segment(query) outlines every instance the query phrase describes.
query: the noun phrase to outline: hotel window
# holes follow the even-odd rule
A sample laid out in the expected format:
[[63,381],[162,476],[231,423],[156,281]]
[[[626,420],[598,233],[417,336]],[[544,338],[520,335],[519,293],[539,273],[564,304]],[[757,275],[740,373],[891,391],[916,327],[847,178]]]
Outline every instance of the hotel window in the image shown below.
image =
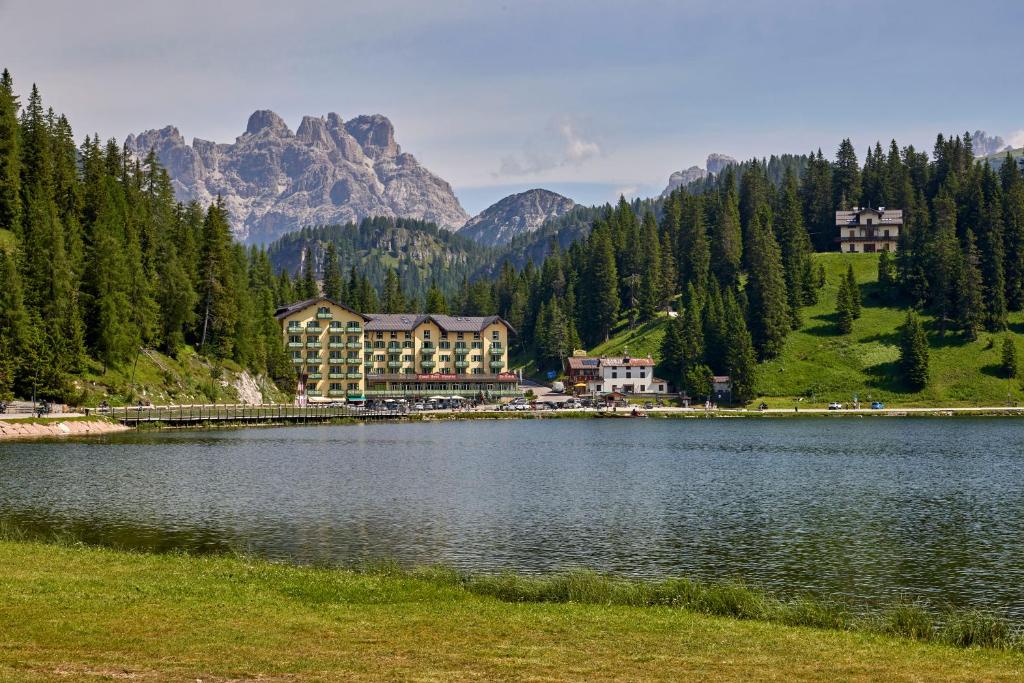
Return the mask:
[[639,376],[641,378],[645,378],[646,376],[646,374],[644,370],[641,370]]
[[617,372],[615,371],[614,370],[611,374],[611,378],[616,379],[617,377]]
[[377,362],[384,362],[385,360],[385,356],[379,354],[374,357],[374,361]]
[[318,337],[315,335],[307,335],[307,342],[314,342],[318,341]]
[[412,332],[410,331],[406,331],[405,334],[404,338],[407,340],[413,339],[412,338]]
[[856,234],[856,231],[854,230],[850,230],[849,233],[849,237],[853,238]]
[[478,340],[480,339],[480,333],[478,332],[474,332],[473,337],[473,339]]
[[449,362],[450,360],[450,355],[441,355],[440,357],[440,361],[443,362]]
[[330,351],[329,354],[329,358],[332,360],[339,360],[342,358],[341,353],[340,351]]
[[640,385],[639,391],[642,393],[645,392],[646,388],[646,386],[644,385]]
[[330,383],[329,388],[330,391],[340,391],[342,387],[340,383]]
[[[347,341],[351,343],[357,343],[360,341],[358,336],[356,335],[350,335],[347,337]],[[340,342],[340,337],[339,340]]]
[[405,348],[411,349],[414,345],[414,341],[404,341],[402,345],[404,349]]
[[869,218],[867,220],[867,225],[871,226],[872,224],[873,226],[873,219]]
[[457,333],[457,338],[458,340],[462,340],[464,337],[463,333],[459,332],[461,333]]
[[471,345],[473,349],[482,349],[483,347],[482,342],[478,341],[474,341]]
[[441,339],[447,339],[448,337],[448,333],[445,331],[441,331],[440,336]]
[[483,358],[482,355],[473,355],[472,357],[472,361],[475,362],[482,362]]
[[492,330],[492,340],[495,341],[499,341],[500,339],[499,331],[498,330],[494,330],[493,332]]
[[397,332],[393,331],[389,333],[391,334],[390,335],[389,338],[392,339],[397,339]]
[[412,368],[404,368],[403,371],[404,374],[414,374],[414,369]]
[[451,347],[451,342],[447,341],[440,341],[439,344],[439,348],[442,349],[450,349]]
[[385,342],[383,341],[375,341],[373,345],[373,347],[377,349],[381,349],[385,347]]
[[340,366],[331,365],[328,371],[332,374],[339,374],[343,371],[342,370]]
[[630,371],[627,371],[625,377],[628,378],[632,378],[632,375]]
[[289,342],[292,343],[301,343],[302,340],[300,335],[290,335],[289,338]]
[[356,383],[352,382],[347,385],[348,390],[358,390],[358,383]]
[[480,368],[475,368],[472,370],[472,374],[477,374],[475,375],[483,374],[483,370]]
[[887,229],[886,228],[883,232],[885,237],[887,238],[890,237],[890,231]]
[[376,337],[378,339],[383,339],[383,332],[377,332]]
[[413,356],[411,355],[403,355],[402,357],[402,361],[407,363],[413,361]]
[[423,331],[423,339],[426,340],[430,340],[431,338],[431,332],[429,329]]

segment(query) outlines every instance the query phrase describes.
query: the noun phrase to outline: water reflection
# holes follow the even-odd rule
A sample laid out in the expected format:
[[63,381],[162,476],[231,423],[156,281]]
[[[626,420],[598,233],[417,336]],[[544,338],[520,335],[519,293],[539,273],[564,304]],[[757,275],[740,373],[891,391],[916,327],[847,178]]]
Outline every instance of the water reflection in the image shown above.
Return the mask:
[[577,565],[637,576],[685,575],[712,578],[738,577],[780,591],[838,593],[859,601],[885,600],[900,594],[927,596],[936,602],[1002,608],[1024,619],[1024,440],[1020,423],[1009,420],[869,420],[829,421],[551,421],[342,426],[129,435],[88,442],[7,444],[0,446],[0,518],[39,530],[65,530],[86,540],[140,548],[218,551],[232,548],[299,562],[351,564],[379,557],[410,564],[445,562],[470,571],[548,571]]

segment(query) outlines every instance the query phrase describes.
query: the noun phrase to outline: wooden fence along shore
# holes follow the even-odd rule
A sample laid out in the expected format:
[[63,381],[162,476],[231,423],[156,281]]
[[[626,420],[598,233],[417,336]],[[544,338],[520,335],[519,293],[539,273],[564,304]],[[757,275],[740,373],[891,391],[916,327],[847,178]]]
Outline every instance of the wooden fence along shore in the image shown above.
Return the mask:
[[107,416],[126,426],[137,427],[149,424],[156,426],[193,426],[218,423],[225,424],[294,423],[319,423],[342,419],[368,420],[373,419],[402,419],[408,414],[400,410],[378,409],[368,409],[352,406],[298,406],[283,404],[252,405],[248,404],[221,405],[200,405],[116,407],[95,410],[93,414]]

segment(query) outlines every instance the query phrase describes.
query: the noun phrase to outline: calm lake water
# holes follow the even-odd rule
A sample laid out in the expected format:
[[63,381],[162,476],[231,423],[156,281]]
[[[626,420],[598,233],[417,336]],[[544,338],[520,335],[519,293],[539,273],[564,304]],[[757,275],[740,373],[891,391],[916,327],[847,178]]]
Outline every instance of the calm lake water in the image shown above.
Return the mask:
[[443,562],[465,570],[539,572],[579,566],[642,577],[677,575],[715,579],[738,577],[776,591],[839,594],[866,604],[903,595],[928,598],[932,603],[992,607],[1024,620],[1024,422],[1007,419],[875,419],[515,421],[298,427],[121,435],[101,441],[7,443],[0,445],[0,518],[44,530],[69,530],[90,540],[143,548],[240,549],[291,561],[349,565],[383,557],[411,565]]

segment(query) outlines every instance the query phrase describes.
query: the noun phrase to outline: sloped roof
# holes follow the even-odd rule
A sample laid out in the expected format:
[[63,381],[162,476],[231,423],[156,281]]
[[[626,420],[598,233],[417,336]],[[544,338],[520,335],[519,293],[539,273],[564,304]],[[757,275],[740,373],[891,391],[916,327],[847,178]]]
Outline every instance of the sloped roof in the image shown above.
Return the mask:
[[856,224],[859,215],[863,213],[871,213],[879,216],[880,225],[903,225],[903,213],[902,209],[887,209],[883,210],[871,208],[860,208],[855,211],[835,211],[836,225],[843,225]]
[[366,331],[411,331],[429,317],[425,315],[409,313],[387,313],[381,314],[375,313],[367,314],[368,321],[364,327]]
[[600,359],[596,358],[578,357],[568,357],[568,365],[570,369],[597,369],[600,363]]
[[361,317],[365,320],[369,319],[366,316],[346,305],[325,297],[320,296],[293,303],[279,308],[275,311],[274,315],[276,319],[281,320],[294,313],[324,302],[329,303]]
[[449,332],[479,332],[485,329],[487,326],[496,322],[502,322],[511,329],[499,316],[486,316],[482,317],[474,316],[454,316],[438,314],[433,314],[429,316],[442,330]]
[[599,360],[602,366],[619,366],[638,367],[653,366],[654,362],[652,358],[616,357],[603,357]]

